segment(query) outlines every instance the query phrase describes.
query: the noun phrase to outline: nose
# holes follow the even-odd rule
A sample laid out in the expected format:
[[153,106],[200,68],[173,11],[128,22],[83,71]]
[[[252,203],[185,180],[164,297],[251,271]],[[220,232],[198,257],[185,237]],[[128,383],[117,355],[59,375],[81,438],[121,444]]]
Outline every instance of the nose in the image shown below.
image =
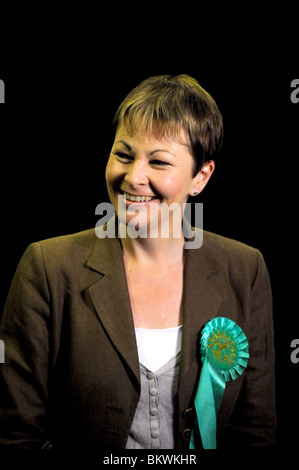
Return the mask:
[[132,188],[136,187],[140,185],[144,185],[148,183],[148,179],[146,173],[146,169],[143,161],[135,160],[130,165],[124,179]]

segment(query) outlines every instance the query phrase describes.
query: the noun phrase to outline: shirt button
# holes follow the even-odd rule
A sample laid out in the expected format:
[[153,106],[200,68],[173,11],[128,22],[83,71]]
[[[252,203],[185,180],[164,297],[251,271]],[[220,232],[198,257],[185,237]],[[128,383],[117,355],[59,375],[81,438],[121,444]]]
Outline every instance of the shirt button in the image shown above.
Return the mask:
[[159,437],[159,432],[155,430],[156,431],[152,431],[151,433],[151,437],[155,439]]
[[151,388],[150,390],[150,394],[153,396],[157,395],[158,392],[156,388]]
[[152,372],[148,372],[147,374],[147,378],[150,380],[154,378],[154,374]]
[[150,411],[150,412],[152,416],[156,416],[158,414],[158,410],[156,408],[152,408]]
[[190,439],[192,430],[190,429],[185,429],[182,433],[182,438],[183,440],[188,441]]
[[193,408],[187,408],[183,413],[184,418],[189,418],[192,414],[193,412]]

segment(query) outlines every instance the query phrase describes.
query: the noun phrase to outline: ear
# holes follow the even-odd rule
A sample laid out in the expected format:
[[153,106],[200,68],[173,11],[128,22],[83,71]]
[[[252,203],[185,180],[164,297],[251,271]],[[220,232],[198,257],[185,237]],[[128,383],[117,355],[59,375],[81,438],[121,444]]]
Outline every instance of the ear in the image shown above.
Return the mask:
[[212,175],[212,174],[215,169],[215,162],[212,160],[209,161],[204,163],[201,169],[193,179],[192,182],[189,193],[190,196],[195,196],[200,193],[202,191]]
[[189,195],[194,196],[195,196],[201,192],[204,188],[208,182],[215,168],[215,164],[213,160],[211,160],[204,163],[201,169],[193,179],[192,182],[189,193]]

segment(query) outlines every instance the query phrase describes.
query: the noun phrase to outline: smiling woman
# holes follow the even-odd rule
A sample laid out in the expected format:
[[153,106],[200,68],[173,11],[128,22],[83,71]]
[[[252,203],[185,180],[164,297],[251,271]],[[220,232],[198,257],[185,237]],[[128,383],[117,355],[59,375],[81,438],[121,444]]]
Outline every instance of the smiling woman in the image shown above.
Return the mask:
[[[169,224],[170,231],[168,236],[172,237],[173,229],[173,217],[166,219],[162,217],[156,221],[157,213],[150,209],[153,204],[159,205],[163,204],[174,207],[174,203],[182,216],[177,218],[177,225],[182,227],[183,204],[187,202],[189,195],[202,191],[214,169],[214,161],[206,162],[198,173],[193,176],[195,162],[191,152],[190,142],[186,132],[183,128],[177,139],[163,137],[159,137],[154,134],[147,136],[144,130],[138,128],[133,135],[129,134],[127,129],[123,123],[118,127],[106,171],[106,177],[108,193],[120,221],[128,225],[129,221],[136,217],[137,210],[139,228],[145,226],[149,227],[158,224],[158,231],[162,232],[162,222]],[[118,196],[123,196],[124,206],[119,205]],[[154,233],[149,229],[147,233]],[[147,210],[138,210],[142,207]]]
[[[20,262],[13,280],[2,319],[0,335],[5,344],[5,363],[0,368],[0,445],[20,448],[159,449],[268,447],[275,443],[274,354],[270,282],[261,252],[238,242],[195,228],[192,233],[203,238],[203,244],[187,250],[183,228],[183,209],[188,198],[198,194],[204,189],[215,169],[215,161],[222,142],[222,118],[214,99],[189,75],[151,77],[140,84],[128,95],[118,109],[114,121],[114,139],[106,169],[106,180],[109,197],[116,213],[104,226],[71,235],[46,240],[30,245]],[[131,236],[130,225],[138,213],[138,227],[146,229],[149,236]],[[120,231],[113,237],[106,237],[105,232],[111,226]],[[165,225],[173,222],[167,236],[161,236]],[[213,362],[207,348],[212,344],[215,351]],[[153,225],[158,229],[153,237],[151,229]],[[208,329],[210,341],[204,341]],[[234,372],[227,374],[228,364]]]
[[[169,228],[173,228],[173,219],[162,218],[158,221],[151,218],[150,204],[177,204],[179,212],[183,214],[183,205],[190,195],[197,195],[203,190],[214,170],[214,161],[221,146],[223,133],[222,117],[216,104],[211,95],[202,88],[195,79],[187,75],[180,75],[176,77],[164,76],[152,77],[144,81],[130,93],[119,107],[113,121],[115,138],[106,171],[106,179],[109,196],[119,218],[129,223],[135,213],[141,205],[147,208],[147,212],[140,210],[138,222],[140,226],[168,223]],[[124,195],[126,210],[122,216],[117,203],[117,195]],[[177,225],[181,225],[181,217],[177,217]],[[163,231],[161,226],[158,230]]]

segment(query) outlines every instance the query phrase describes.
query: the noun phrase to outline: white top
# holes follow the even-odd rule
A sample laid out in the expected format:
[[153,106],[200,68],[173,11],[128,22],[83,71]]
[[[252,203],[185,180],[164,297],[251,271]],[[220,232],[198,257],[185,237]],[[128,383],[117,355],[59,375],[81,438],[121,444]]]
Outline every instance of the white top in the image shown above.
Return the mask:
[[163,329],[151,329],[135,328],[136,339],[139,357],[139,362],[152,372],[156,372],[163,366],[181,350],[182,332],[182,326]]

